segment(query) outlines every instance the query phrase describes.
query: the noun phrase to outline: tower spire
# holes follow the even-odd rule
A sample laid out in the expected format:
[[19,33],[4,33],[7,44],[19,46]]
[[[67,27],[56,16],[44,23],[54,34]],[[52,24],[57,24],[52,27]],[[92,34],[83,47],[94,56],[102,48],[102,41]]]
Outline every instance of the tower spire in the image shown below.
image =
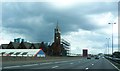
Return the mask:
[[57,21],[56,29],[59,29],[58,20]]
[[57,19],[56,23],[56,26],[54,30],[54,40],[53,51],[53,55],[60,55],[61,51],[61,35],[59,27],[58,23],[59,24]]
[[57,32],[61,33],[60,32],[60,30],[58,20],[57,21],[56,28]]

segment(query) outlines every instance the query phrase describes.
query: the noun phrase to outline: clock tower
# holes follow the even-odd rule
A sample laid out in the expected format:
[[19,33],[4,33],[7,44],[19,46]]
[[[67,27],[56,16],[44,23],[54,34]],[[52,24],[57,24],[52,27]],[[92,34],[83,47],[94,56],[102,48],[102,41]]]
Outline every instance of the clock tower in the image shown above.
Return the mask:
[[60,34],[60,29],[58,25],[58,21],[57,24],[57,25],[55,29],[54,30],[54,42],[59,45],[60,45],[60,39],[62,38],[60,36],[61,32]]
[[57,55],[57,56],[61,54],[61,34],[60,29],[57,21],[57,24],[54,30],[54,42],[53,51],[53,55]]

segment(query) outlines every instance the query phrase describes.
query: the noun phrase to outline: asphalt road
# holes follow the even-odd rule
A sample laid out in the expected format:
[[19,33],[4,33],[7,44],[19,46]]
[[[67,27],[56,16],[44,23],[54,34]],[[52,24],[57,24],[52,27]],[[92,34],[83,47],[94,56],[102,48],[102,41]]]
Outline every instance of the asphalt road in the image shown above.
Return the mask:
[[5,69],[39,69],[37,70],[42,69],[75,69],[90,70],[92,69],[97,70],[102,69],[106,70],[119,71],[113,64],[103,57],[102,57],[98,59],[91,58],[93,59],[82,58],[80,59],[68,60],[56,61],[46,62],[42,62],[38,63],[40,62],[36,63],[28,64],[24,64],[16,65],[13,63],[15,65],[10,66],[2,65],[4,66],[1,68]]

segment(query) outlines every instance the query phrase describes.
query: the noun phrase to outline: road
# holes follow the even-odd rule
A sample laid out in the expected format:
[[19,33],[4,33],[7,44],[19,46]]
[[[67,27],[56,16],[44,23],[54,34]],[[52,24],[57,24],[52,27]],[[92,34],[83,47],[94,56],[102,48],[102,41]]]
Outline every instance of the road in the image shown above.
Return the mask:
[[36,70],[43,69],[75,69],[79,70],[77,69],[88,70],[97,70],[101,69],[107,71],[105,70],[111,71],[109,70],[114,71],[119,71],[113,64],[103,57],[102,57],[98,59],[91,58],[93,59],[81,58],[82,59],[67,60],[58,61],[44,62],[39,63],[25,64],[15,65],[9,66],[3,65],[3,69],[38,69]]

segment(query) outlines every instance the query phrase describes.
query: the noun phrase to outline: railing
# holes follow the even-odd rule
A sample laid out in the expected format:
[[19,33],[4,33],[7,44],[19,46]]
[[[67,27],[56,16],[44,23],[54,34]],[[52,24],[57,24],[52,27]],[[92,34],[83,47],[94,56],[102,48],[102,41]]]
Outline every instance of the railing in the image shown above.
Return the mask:
[[104,57],[115,62],[120,64],[120,58],[116,58],[108,56],[106,56]]

